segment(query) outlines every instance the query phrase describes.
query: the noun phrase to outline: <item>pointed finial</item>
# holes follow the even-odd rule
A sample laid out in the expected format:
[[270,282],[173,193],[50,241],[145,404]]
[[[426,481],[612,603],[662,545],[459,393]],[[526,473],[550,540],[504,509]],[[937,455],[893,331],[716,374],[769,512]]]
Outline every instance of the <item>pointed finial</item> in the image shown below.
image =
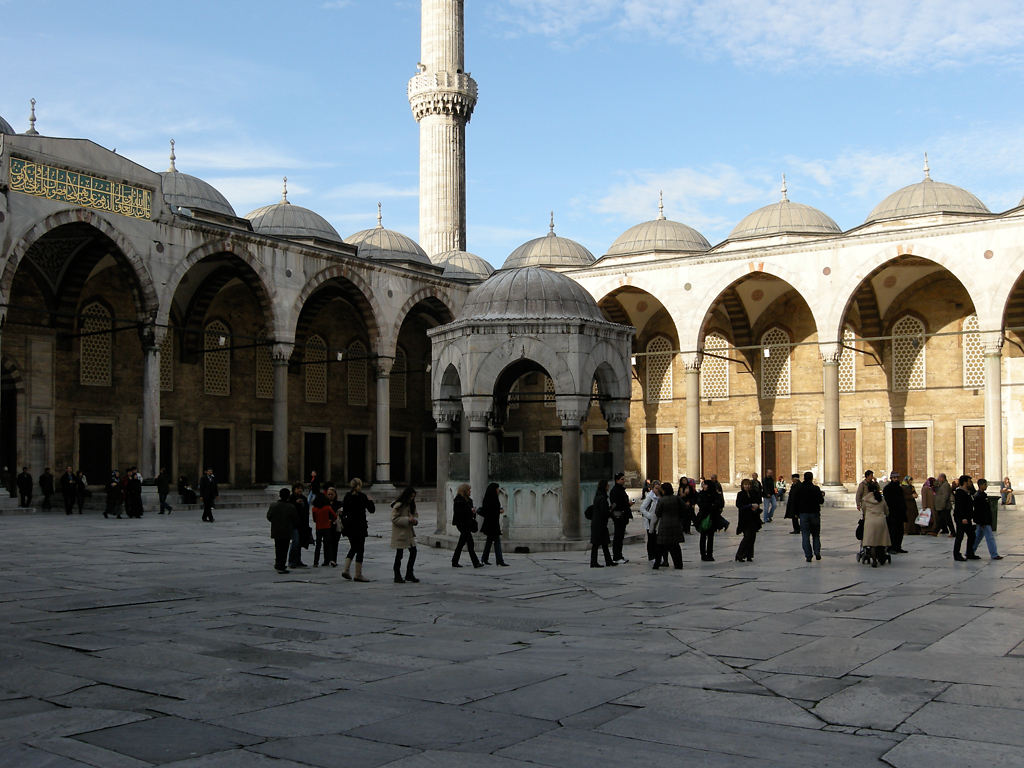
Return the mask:
[[289,204],[287,197],[287,176],[283,176],[282,200],[282,204]]
[[781,202],[788,202],[788,192],[785,173],[782,174],[781,195]]
[[26,131],[26,135],[39,135],[35,127],[36,119],[35,109],[36,101],[33,97],[30,100],[31,107],[29,120],[30,124],[28,131]]
[[378,204],[377,224],[378,228],[382,228],[382,205],[379,200],[377,206]]
[[663,197],[663,191],[659,189],[659,205],[658,203],[659,214],[657,218],[659,220],[665,220],[664,212]]
[[926,180],[930,180],[930,171],[927,152],[924,152],[924,176]]
[[554,235],[554,226],[553,209],[550,213],[549,231],[549,235]]
[[174,148],[175,146],[175,141],[172,137],[170,140],[170,156],[169,154],[170,164],[167,172],[177,172],[175,161],[176,157]]

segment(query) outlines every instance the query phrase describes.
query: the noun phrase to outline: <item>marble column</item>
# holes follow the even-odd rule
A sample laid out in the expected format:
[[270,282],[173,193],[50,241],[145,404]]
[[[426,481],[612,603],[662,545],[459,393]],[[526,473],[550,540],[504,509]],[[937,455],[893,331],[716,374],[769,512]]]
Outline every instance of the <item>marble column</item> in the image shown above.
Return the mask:
[[144,480],[155,478],[159,470],[160,394],[160,349],[168,329],[158,328],[151,318],[139,331],[143,357],[142,377],[141,444],[139,459],[139,469]]
[[437,501],[436,526],[435,533],[442,535],[446,533],[448,514],[448,497],[447,488],[450,477],[450,458],[454,425],[458,418],[459,410],[448,403],[439,404],[435,401],[434,410],[434,418],[436,422],[436,495]]
[[823,486],[841,486],[840,449],[839,367],[841,348],[838,344],[819,344],[819,350],[822,361],[824,410],[823,414],[824,430],[824,449]]
[[375,363],[376,387],[376,467],[374,479],[374,483],[390,483],[390,375],[393,362],[393,358],[378,357]]
[[[561,454],[562,463],[561,520],[562,536],[567,539],[578,539],[581,535],[581,505],[580,501],[581,481],[581,425],[586,416],[590,399],[576,396],[556,396],[556,412],[561,424],[562,447]],[[613,471],[622,471],[616,467]]]
[[294,345],[289,343],[275,343],[271,350],[274,392],[272,417],[273,421],[273,430],[272,473],[274,486],[282,487],[291,485],[291,479],[289,475],[288,458],[289,423],[288,414],[288,365]]
[[609,438],[609,448],[612,458],[612,475],[625,469],[625,425],[629,415],[629,400],[611,400],[602,403],[602,413],[606,421]]
[[478,396],[469,396],[462,399],[464,415],[468,423],[469,435],[470,477],[471,493],[477,505],[481,500],[488,483],[488,432],[492,409],[491,398]]
[[984,470],[991,489],[997,489],[992,493],[996,493],[1004,475],[1002,420],[1002,410],[1001,353],[1003,338],[1001,333],[992,332],[983,334],[985,369],[984,407],[985,429],[985,455]]
[[687,477],[696,478],[701,476],[701,447],[702,449],[700,418],[700,367],[702,359],[700,355],[684,355],[686,413],[685,418],[685,436],[686,454],[685,473]]

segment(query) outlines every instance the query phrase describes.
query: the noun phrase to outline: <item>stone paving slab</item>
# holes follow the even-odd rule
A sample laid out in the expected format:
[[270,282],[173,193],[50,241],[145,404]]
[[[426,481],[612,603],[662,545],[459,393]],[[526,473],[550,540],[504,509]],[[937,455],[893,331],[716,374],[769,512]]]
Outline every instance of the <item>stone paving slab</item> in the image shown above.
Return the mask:
[[163,763],[202,755],[234,747],[245,746],[256,743],[260,740],[241,732],[208,724],[168,716],[148,719],[129,724],[76,734],[75,738],[86,743],[95,745],[153,763]]
[[928,735],[952,737],[1024,747],[1024,711],[1017,709],[936,702],[926,704],[907,721],[907,725]]
[[816,639],[794,650],[783,653],[767,661],[759,663],[755,668],[764,671],[836,677],[841,677],[865,663],[886,653],[899,645],[899,641],[867,640],[860,638],[844,638],[826,637]]
[[981,740],[969,740],[920,735],[911,736],[884,754],[883,760],[894,768],[997,768],[1021,766],[1024,754],[1019,747],[991,743],[980,734]]
[[846,725],[892,731],[918,710],[944,692],[947,685],[906,678],[873,677],[846,688],[822,700],[811,710],[813,714],[831,724]]

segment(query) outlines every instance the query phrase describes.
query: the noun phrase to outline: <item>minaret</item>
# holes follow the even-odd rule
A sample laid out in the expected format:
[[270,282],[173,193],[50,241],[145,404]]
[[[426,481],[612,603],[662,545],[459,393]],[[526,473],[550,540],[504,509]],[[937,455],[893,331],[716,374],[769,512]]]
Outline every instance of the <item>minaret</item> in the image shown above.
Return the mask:
[[466,205],[465,128],[471,117],[477,98],[477,84],[464,69],[464,0],[421,0],[421,59],[417,68],[418,72],[408,83],[408,96],[413,114],[420,128],[419,242],[430,257],[451,250],[466,250]]

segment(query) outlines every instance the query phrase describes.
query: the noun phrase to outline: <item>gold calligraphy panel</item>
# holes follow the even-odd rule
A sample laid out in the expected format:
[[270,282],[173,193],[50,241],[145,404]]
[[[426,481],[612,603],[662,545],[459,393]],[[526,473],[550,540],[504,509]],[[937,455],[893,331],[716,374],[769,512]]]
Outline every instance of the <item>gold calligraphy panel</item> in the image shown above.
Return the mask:
[[151,218],[153,192],[148,189],[43,164],[17,157],[10,157],[10,188],[15,191],[52,200],[57,200],[98,210],[146,220]]

